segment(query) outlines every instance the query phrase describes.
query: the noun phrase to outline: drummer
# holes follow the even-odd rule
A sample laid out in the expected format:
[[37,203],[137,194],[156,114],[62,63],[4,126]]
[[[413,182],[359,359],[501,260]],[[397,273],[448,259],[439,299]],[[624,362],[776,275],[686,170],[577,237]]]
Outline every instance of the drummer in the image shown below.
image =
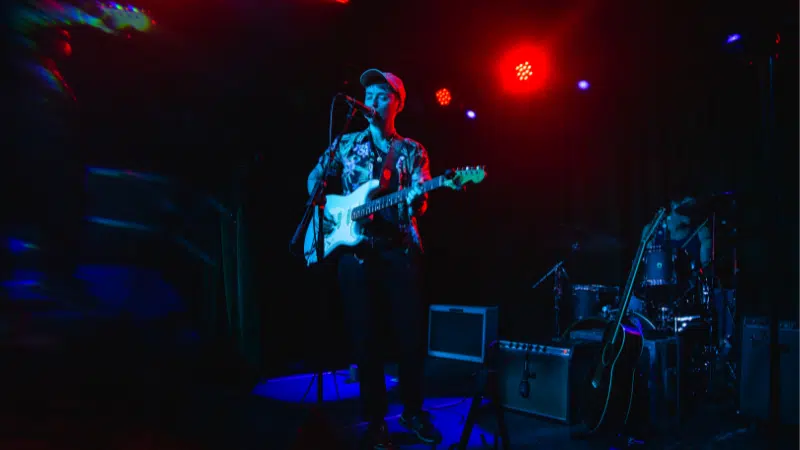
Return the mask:
[[699,224],[693,222],[691,218],[687,215],[681,214],[681,211],[694,206],[697,202],[694,197],[688,196],[679,201],[671,201],[669,214],[666,219],[667,229],[669,231],[670,245],[671,249],[684,249],[690,257],[691,261],[695,263],[697,269],[706,268],[711,261],[712,253],[712,247],[711,232],[706,223],[698,227]]
[[[689,211],[698,201],[689,195],[676,200],[671,200],[668,213],[662,225],[664,231],[669,232],[665,234],[659,231],[654,239],[649,242],[648,247],[655,244],[664,245],[676,252],[685,252],[693,273],[701,272],[710,263],[712,246],[710,228],[705,224],[701,224],[691,218],[685,211]],[[634,295],[630,304],[630,310],[643,312],[644,303]],[[642,231],[643,238],[648,232],[647,224]]]

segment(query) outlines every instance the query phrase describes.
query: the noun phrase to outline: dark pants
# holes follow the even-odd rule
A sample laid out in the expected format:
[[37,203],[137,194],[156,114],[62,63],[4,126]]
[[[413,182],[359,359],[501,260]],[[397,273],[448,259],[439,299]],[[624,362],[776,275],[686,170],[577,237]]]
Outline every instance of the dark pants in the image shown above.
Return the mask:
[[340,259],[338,269],[347,327],[353,340],[356,361],[359,367],[360,389],[365,419],[372,421],[382,420],[387,413],[388,407],[384,369],[387,354],[397,355],[401,396],[405,411],[412,414],[422,410],[425,346],[424,305],[421,292],[420,258],[416,251],[407,251],[403,248],[387,248],[382,250],[370,249],[357,252],[358,257],[352,254],[344,254]]

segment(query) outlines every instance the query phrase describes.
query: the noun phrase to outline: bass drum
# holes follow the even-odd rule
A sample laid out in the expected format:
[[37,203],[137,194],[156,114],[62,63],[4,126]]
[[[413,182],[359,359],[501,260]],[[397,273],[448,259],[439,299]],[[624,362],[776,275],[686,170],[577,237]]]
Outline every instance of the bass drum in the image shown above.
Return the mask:
[[674,286],[678,284],[678,279],[675,269],[676,255],[672,252],[662,248],[657,247],[647,251],[643,259],[643,277],[641,285],[644,289],[648,288],[666,286]]
[[686,286],[699,269],[696,262],[685,249],[679,249],[671,250],[659,247],[655,247],[646,251],[642,261],[643,271],[642,280],[639,287],[643,289],[671,286]]

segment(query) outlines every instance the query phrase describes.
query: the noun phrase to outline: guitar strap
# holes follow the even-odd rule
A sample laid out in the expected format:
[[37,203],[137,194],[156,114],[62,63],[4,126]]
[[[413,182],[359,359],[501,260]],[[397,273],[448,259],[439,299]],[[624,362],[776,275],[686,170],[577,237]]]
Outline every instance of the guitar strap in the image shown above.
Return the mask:
[[396,139],[393,139],[388,152],[383,159],[382,163],[378,163],[379,159],[380,151],[374,143],[371,143],[374,157],[373,162],[373,178],[380,180],[380,190],[383,192],[394,192],[398,187],[398,176],[393,169],[397,158],[394,143]]
[[[407,180],[404,179],[403,169],[396,166],[399,158],[398,145],[403,145],[404,140],[401,136],[395,135],[389,146],[389,150],[380,163],[377,155],[381,155],[380,151],[372,142],[374,158],[373,163],[373,179],[378,179],[380,183],[379,188],[382,193],[393,193],[406,186]],[[406,232],[406,221],[408,220],[405,211],[405,202],[397,206],[383,210],[379,215],[385,220],[387,225],[392,224],[383,229],[383,233],[393,236],[397,236],[398,226],[402,229],[400,238],[404,236]]]

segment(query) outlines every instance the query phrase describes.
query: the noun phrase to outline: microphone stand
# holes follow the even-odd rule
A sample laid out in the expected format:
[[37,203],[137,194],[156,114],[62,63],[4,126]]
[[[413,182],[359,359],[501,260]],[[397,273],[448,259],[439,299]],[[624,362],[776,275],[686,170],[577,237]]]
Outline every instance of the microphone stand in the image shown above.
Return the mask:
[[554,301],[555,323],[556,338],[560,338],[560,303],[563,293],[563,289],[561,275],[568,279],[568,276],[563,266],[570,256],[580,249],[578,241],[571,246],[570,254],[563,260],[558,262],[541,278],[531,287],[535,289],[548,278],[552,275],[554,276]]
[[[342,130],[329,148],[323,171],[306,203],[306,209],[302,219],[295,232],[290,243],[290,248],[295,248],[301,236],[305,235],[315,211],[317,215],[317,227],[315,231],[315,247],[317,264],[321,263],[324,257],[325,248],[323,228],[323,223],[325,212],[327,180],[332,171],[334,157],[337,153],[341,138],[348,130],[357,110],[351,105],[344,125]],[[306,394],[310,391],[312,385],[316,380],[318,406],[322,405],[324,396],[323,391],[323,371],[321,363],[320,368],[316,371],[309,384]],[[324,301],[321,293],[318,301]],[[336,375],[334,371],[334,385]],[[305,396],[301,401],[305,400]]]

